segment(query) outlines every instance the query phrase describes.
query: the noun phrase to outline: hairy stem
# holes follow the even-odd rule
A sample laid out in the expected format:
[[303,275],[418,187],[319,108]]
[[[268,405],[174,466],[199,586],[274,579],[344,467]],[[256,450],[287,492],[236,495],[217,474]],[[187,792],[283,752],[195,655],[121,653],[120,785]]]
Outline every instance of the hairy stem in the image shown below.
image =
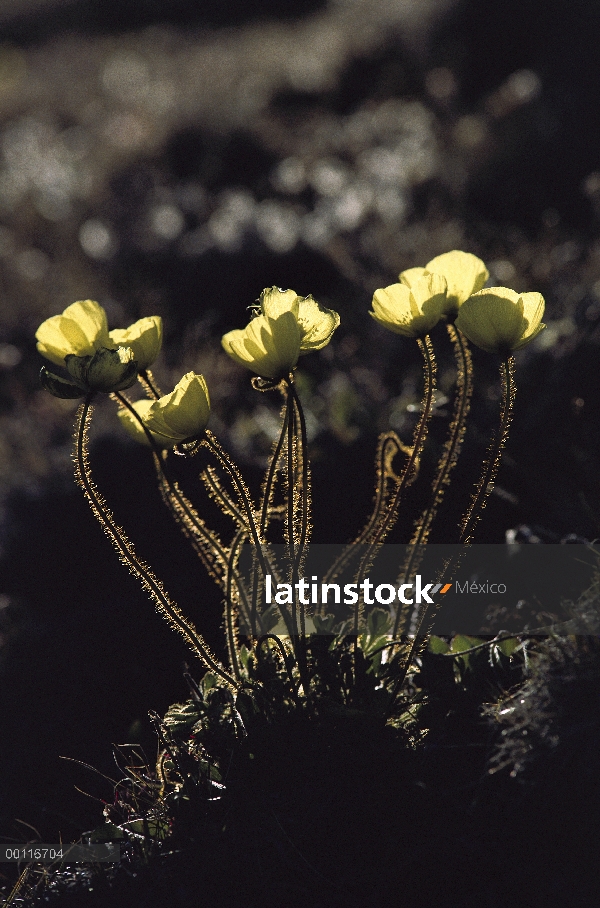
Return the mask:
[[262,537],[259,533],[256,524],[255,514],[248,491],[237,467],[210,431],[206,430],[201,443],[208,448],[216,457],[228,475],[235,489],[246,516],[247,526],[257,551],[257,555],[264,577],[269,572],[267,562],[262,547]]
[[261,505],[260,522],[260,534],[263,538],[268,525],[269,511],[272,502],[277,468],[281,456],[287,433],[287,429],[290,416],[287,400],[283,414],[283,420],[280,434],[272,454],[263,486],[263,497]]
[[[457,368],[457,385],[453,413],[448,436],[441,455],[433,483],[430,503],[417,522],[410,544],[407,559],[398,582],[407,581],[417,568],[422,556],[422,546],[427,543],[432,525],[450,480],[450,475],[458,460],[466,428],[466,421],[470,408],[473,386],[472,358],[464,336],[452,324],[448,324],[447,329],[453,345]],[[395,637],[406,620],[409,606],[405,606],[398,610],[393,632]]]
[[362,546],[369,542],[372,533],[380,521],[385,507],[391,494],[390,485],[394,487],[400,480],[393,470],[392,465],[395,456],[400,452],[410,456],[411,449],[404,445],[394,431],[389,431],[379,436],[375,459],[375,493],[372,511],[363,529],[350,545],[345,547],[329,569],[323,579],[325,583],[334,582],[361,550]]
[[479,521],[493,487],[500,464],[503,449],[506,444],[512,420],[516,390],[514,378],[515,365],[513,356],[501,361],[500,372],[502,387],[502,397],[499,427],[488,449],[481,476],[477,484],[468,508],[460,524],[460,544],[468,544],[472,542],[474,529]]
[[161,397],[161,393],[160,389],[156,383],[152,374],[149,369],[139,371],[139,380],[149,397],[156,400]]
[[[290,405],[288,396],[285,406],[281,431],[272,454],[263,486],[263,496],[261,504],[259,528],[260,536],[263,540],[268,526],[270,509],[273,497],[278,464],[281,458],[283,447],[285,443],[290,416]],[[258,603],[258,570],[255,565],[253,571],[251,615],[251,631],[255,634],[258,617],[257,607]],[[287,610],[280,606],[283,618],[289,633],[293,632],[292,618],[288,615]]]
[[[359,582],[364,579],[374,556],[376,546],[384,540],[396,520],[403,493],[411,481],[418,464],[426,440],[436,386],[436,362],[432,344],[428,334],[422,339],[417,340],[424,362],[424,392],[420,417],[414,431],[412,450],[390,502],[387,506],[378,527],[373,533],[359,571]],[[363,604],[360,596],[355,609],[355,633],[357,633],[363,609]]]
[[292,379],[288,386],[294,403],[297,418],[300,428],[300,457],[302,473],[301,486],[301,520],[300,533],[296,558],[296,570],[299,572],[308,538],[310,526],[310,477],[306,423],[302,406]]
[[247,535],[246,529],[240,529],[236,534],[231,544],[227,567],[226,586],[225,619],[227,645],[230,662],[237,682],[241,683],[241,670],[239,658],[239,642],[237,637],[236,610],[233,589],[233,580],[236,575],[235,566],[240,547]]
[[126,564],[153,600],[158,610],[183,637],[194,652],[209,669],[219,675],[227,685],[236,688],[236,682],[222,667],[192,623],[182,613],[176,603],[171,600],[160,581],[146,564],[139,559],[131,542],[116,522],[114,517],[93,482],[87,456],[87,441],[89,425],[91,417],[91,395],[89,395],[79,409],[77,416],[74,459],[76,480],[83,490],[94,515],[98,520],[117,551],[121,561]]
[[[296,599],[295,593],[299,579],[299,574],[309,533],[310,487],[310,476],[308,460],[308,449],[306,425],[303,409],[295,387],[292,373],[287,382],[289,398],[292,402],[292,410],[288,427],[288,478],[290,474],[289,460],[292,450],[289,446],[289,426],[293,424],[292,439],[296,445],[299,433],[300,449],[294,448],[294,461],[292,465],[292,475],[297,465],[299,452],[301,471],[301,495],[296,497],[295,490],[288,488],[288,505],[292,499],[292,531],[289,538],[295,542],[295,507],[299,499],[300,505],[300,531],[296,553],[291,549],[290,555],[292,560],[292,578],[294,594],[294,608]],[[310,688],[306,649],[306,636],[305,609],[300,597],[299,609],[300,613],[300,635],[297,648],[299,670],[306,697],[310,697]],[[296,430],[299,423],[300,433]]]
[[[157,472],[160,491],[164,501],[175,519],[181,526],[184,533],[190,540],[194,549],[201,559],[210,576],[218,583],[225,587],[230,571],[228,566],[230,555],[217,535],[209,530],[191,503],[180,490],[178,484],[172,480],[167,470],[163,453],[156,443],[152,434],[128,399],[121,392],[116,392],[111,396],[129,412],[142,428],[153,450],[155,467]],[[233,571],[240,599],[248,613],[247,593],[238,571]]]
[[[500,371],[502,386],[502,397],[499,426],[489,446],[481,475],[460,525],[460,544],[469,545],[473,542],[473,532],[479,520],[493,486],[500,464],[503,449],[506,443],[512,419],[516,390],[514,378],[514,358],[511,356],[501,362]],[[425,622],[427,611],[426,603],[419,616],[413,642],[399,678],[393,691],[390,710],[403,685],[414,659],[430,634],[432,626],[431,620],[427,633],[423,636],[420,632]],[[460,555],[447,562],[437,582],[443,582],[454,574],[460,559]]]

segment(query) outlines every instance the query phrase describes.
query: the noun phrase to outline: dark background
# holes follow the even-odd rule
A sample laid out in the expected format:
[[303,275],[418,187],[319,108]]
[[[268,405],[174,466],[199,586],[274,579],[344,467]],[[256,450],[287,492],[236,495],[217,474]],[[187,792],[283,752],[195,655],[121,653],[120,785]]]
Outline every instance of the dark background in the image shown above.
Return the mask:
[[[112,797],[111,783],[59,756],[87,762],[116,779],[110,742],[141,741],[151,757],[155,743],[145,715],[187,695],[180,673],[188,653],[122,568],[71,479],[70,463],[72,404],[56,401],[38,388],[39,356],[32,336],[40,322],[80,298],[94,298],[107,308],[112,328],[156,312],[165,320],[165,346],[155,373],[166,390],[189,368],[206,374],[212,402],[211,428],[235,455],[256,492],[276,425],[278,400],[251,390],[248,377],[220,352],[220,334],[245,324],[248,308],[265,286],[291,287],[339,310],[343,323],[329,348],[300,361],[299,382],[309,421],[314,472],[314,540],[344,542],[359,528],[372,496],[372,463],[377,433],[391,425],[408,441],[422,390],[417,346],[383,331],[366,315],[374,288],[394,282],[399,271],[456,247],[472,251],[489,263],[492,283],[545,294],[547,330],[518,357],[518,397],[511,440],[478,539],[502,543],[506,530],[525,524],[544,542],[557,542],[571,532],[590,539],[598,535],[600,274],[599,8],[589,0],[550,3],[434,0],[428,2],[207,2],[12,1],[0,10],[0,821],[0,835],[16,842],[32,834],[15,819],[32,824],[46,841],[73,837],[99,822],[101,804],[75,791],[75,784],[99,799]],[[122,437],[109,401],[98,405],[91,453],[96,481],[137,546],[216,650],[223,653],[220,597],[161,510],[148,453]],[[494,362],[475,351],[477,390],[465,449],[436,531],[438,541],[451,542],[497,415],[499,391]],[[422,469],[424,483],[412,491],[397,533],[405,539],[444,438],[449,412],[441,396]],[[441,392],[452,388],[451,360],[441,332],[439,336]],[[203,455],[176,466],[187,488],[196,489]]]

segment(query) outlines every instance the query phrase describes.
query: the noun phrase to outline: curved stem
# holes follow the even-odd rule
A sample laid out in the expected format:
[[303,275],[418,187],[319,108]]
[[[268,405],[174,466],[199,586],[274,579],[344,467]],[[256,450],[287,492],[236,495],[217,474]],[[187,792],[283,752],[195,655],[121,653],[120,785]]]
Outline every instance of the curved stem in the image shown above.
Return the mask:
[[[247,518],[247,527],[250,532],[262,573],[265,580],[268,574],[274,574],[265,555],[264,542],[262,536],[257,530],[255,515],[247,488],[235,464],[221,446],[215,437],[209,430],[205,430],[202,442],[217,458],[229,476],[241,502]],[[287,610],[280,606],[281,613],[289,633],[293,632],[296,623],[288,617]]]
[[472,534],[486,504],[493,487],[500,464],[502,452],[507,440],[512,420],[516,390],[514,378],[515,359],[511,356],[501,362],[500,371],[502,386],[502,398],[499,427],[489,447],[481,476],[476,487],[467,510],[460,524],[460,544],[468,544],[472,542]]
[[421,339],[416,339],[424,359],[425,375],[424,394],[420,418],[415,429],[413,444],[413,449],[401,477],[400,482],[375,537],[375,543],[380,542],[389,530],[391,521],[395,515],[405,489],[410,482],[414,470],[421,456],[427,434],[436,386],[436,376],[437,368],[432,344],[429,335]]
[[218,473],[214,467],[208,466],[200,475],[200,479],[202,480],[209,495],[218,505],[224,515],[231,518],[240,527],[246,527],[245,518],[241,511],[222,486],[220,480]]
[[246,529],[240,529],[236,534],[232,542],[227,566],[226,587],[225,619],[227,642],[229,657],[236,681],[241,683],[241,670],[239,658],[239,649],[235,621],[235,606],[233,596],[233,579],[236,574],[235,563],[239,547],[247,535]]
[[371,533],[380,521],[389,493],[388,487],[390,480],[396,483],[400,480],[393,471],[392,464],[394,457],[401,451],[409,456],[412,451],[408,447],[404,446],[394,431],[389,431],[380,435],[375,458],[375,491],[372,511],[364,527],[354,541],[345,547],[335,560],[322,579],[324,583],[333,582],[348,566],[352,560],[360,551],[362,546],[368,542]]
[[270,504],[272,500],[274,484],[277,468],[281,455],[287,432],[287,428],[290,416],[289,412],[289,408],[286,402],[281,431],[271,458],[264,484],[264,491],[261,509],[259,529],[262,538],[267,528]]
[[308,537],[310,521],[310,478],[308,456],[308,447],[306,423],[302,406],[293,381],[293,377],[289,378],[288,386],[293,399],[300,428],[300,454],[302,469],[302,483],[301,487],[302,495],[301,518],[301,525],[298,550],[296,557],[296,569],[299,571]]
[[[286,400],[281,431],[271,457],[264,483],[259,526],[260,538],[264,538],[268,524],[269,516],[269,509],[272,501],[277,468],[280,459],[287,434],[287,429],[290,417],[289,396]],[[253,572],[250,632],[255,633],[258,615],[257,611],[258,597],[258,569],[255,563]],[[281,610],[289,633],[292,629],[291,622],[286,619],[287,610]]]
[[140,382],[146,391],[148,396],[156,400],[162,396],[159,387],[155,382],[152,374],[149,369],[145,370],[141,370],[138,375]]
[[176,603],[171,600],[160,581],[146,564],[139,559],[131,542],[116,522],[114,517],[93,482],[87,458],[87,435],[91,414],[91,400],[93,395],[89,395],[78,410],[75,439],[76,445],[75,450],[76,480],[81,487],[95,516],[98,520],[117,551],[118,555],[150,595],[159,611],[167,620],[184,638],[190,647],[209,669],[217,674],[231,687],[237,688],[236,682],[222,667],[192,623],[182,613]]
[[[172,480],[167,470],[162,450],[158,446],[152,434],[128,399],[120,392],[114,392],[111,396],[130,413],[142,428],[153,450],[155,466],[159,477],[159,485],[163,499],[177,522],[182,524],[184,532],[192,542],[193,547],[201,559],[210,576],[217,582],[225,582],[228,575],[228,567],[229,555],[220,540],[208,529],[191,504],[181,492],[176,482]],[[235,579],[239,595],[248,610],[247,594],[242,580],[236,571]],[[222,573],[221,577],[215,567],[215,563],[219,565]]]
[[[309,525],[310,491],[310,479],[308,459],[308,447],[306,425],[303,409],[295,387],[292,373],[287,380],[288,392],[294,411],[290,416],[290,425],[293,423],[296,430],[296,417],[300,427],[300,456],[302,473],[301,484],[301,513],[300,532],[297,551],[295,555],[291,552],[293,559],[292,564],[293,568],[292,575],[294,591],[298,589],[299,574],[306,545],[308,539]],[[300,636],[298,642],[298,665],[305,696],[310,697],[310,686],[306,650],[306,630],[304,605],[300,599],[299,607],[300,613]],[[295,495],[288,489],[288,503],[291,497],[295,505]],[[288,449],[288,459],[290,454],[291,449]],[[289,539],[294,539],[292,534]],[[296,527],[292,526],[292,532]]]
[[288,381],[288,399],[289,415],[287,431],[287,526],[289,558],[292,572],[292,621],[294,641],[298,634],[296,588],[297,578],[295,542],[295,498],[296,492],[295,488],[294,451],[295,442],[294,433],[293,400]]
[[[412,450],[401,476],[394,494],[384,513],[379,525],[372,538],[359,570],[359,582],[364,579],[372,559],[375,546],[382,542],[396,519],[402,496],[406,488],[410,483],[419,460],[426,440],[436,386],[436,373],[437,369],[433,347],[428,334],[422,339],[416,339],[424,361],[424,393],[421,410],[421,414],[414,433]],[[362,604],[360,598],[355,608],[355,624],[354,633],[358,633],[359,621],[361,616]]]
[[262,539],[257,530],[254,510],[250,498],[249,493],[236,466],[211,432],[207,429],[201,441],[217,458],[229,476],[243,506],[246,516],[249,530],[252,537],[253,544],[256,546],[257,554],[264,577],[269,571],[262,547]]
[[291,390],[291,383],[289,378],[287,382],[288,402],[287,449],[287,534],[288,552],[291,569],[292,611],[291,621],[292,627],[292,644],[297,657],[301,681],[306,695],[308,696],[309,690],[304,649],[304,638],[298,633],[298,607],[297,596],[299,583],[296,556],[296,497],[295,480],[296,452],[294,400]]
[[469,412],[473,386],[473,375],[471,355],[464,337],[452,324],[448,324],[447,329],[453,344],[457,365],[457,393],[448,438],[438,465],[432,488],[432,501],[422,517],[410,545],[421,545],[426,543],[435,517],[444,495],[445,489],[449,482],[450,474],[456,464],[466,429],[466,420]]
[[[502,386],[502,397],[499,426],[489,446],[481,475],[471,499],[470,503],[460,525],[460,544],[467,546],[472,543],[472,534],[490,494],[500,465],[502,451],[506,443],[512,419],[516,390],[514,379],[514,359],[512,356],[501,362],[500,371]],[[393,691],[389,709],[391,710],[396,697],[400,691],[417,652],[427,638],[431,630],[431,622],[427,634],[423,637],[419,632],[425,621],[428,606],[425,605],[419,617],[414,639],[400,676]],[[437,582],[445,582],[449,572],[452,577],[461,556],[459,555],[447,562]]]
[[[408,557],[402,570],[402,580],[406,581],[417,568],[423,552],[419,547],[426,544],[438,509],[442,501],[446,488],[450,481],[450,475],[458,460],[466,428],[466,420],[469,412],[473,386],[472,358],[464,336],[451,324],[447,324],[447,330],[453,345],[457,368],[457,387],[452,419],[447,440],[438,464],[432,488],[432,497],[429,505],[421,515],[410,543]],[[398,610],[394,626],[393,635],[397,636],[401,625],[406,618],[408,606]]]

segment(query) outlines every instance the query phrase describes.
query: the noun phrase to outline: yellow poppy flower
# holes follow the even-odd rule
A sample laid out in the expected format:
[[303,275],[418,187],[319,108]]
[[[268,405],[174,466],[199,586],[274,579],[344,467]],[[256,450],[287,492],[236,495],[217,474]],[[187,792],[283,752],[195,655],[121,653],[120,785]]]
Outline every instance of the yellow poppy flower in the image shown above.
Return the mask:
[[544,313],[545,304],[542,295],[536,292],[519,294],[512,290],[504,287],[495,287],[479,291],[466,300],[460,308],[456,322],[457,328],[473,343],[486,351],[506,356],[512,352],[521,349],[538,335],[545,326],[541,321]]
[[425,272],[412,281],[410,287],[405,283],[397,283],[376,291],[373,297],[371,316],[383,326],[394,332],[405,336],[418,338],[429,334],[442,316],[446,302],[446,281],[442,276]]
[[[323,306],[310,295],[306,297],[300,297],[292,290],[282,290],[275,287],[264,289],[259,299],[261,313],[268,317],[277,317],[287,311],[294,311],[301,330],[300,355],[304,355],[313,350],[320,350],[329,343],[334,332],[340,323],[340,317],[338,313]],[[297,313],[295,306],[297,301]]]
[[57,365],[64,365],[66,355],[86,356],[92,355],[102,347],[109,348],[114,345],[109,341],[106,312],[98,303],[90,300],[76,302],[67,307],[62,314],[51,317],[42,323],[36,332],[37,348],[42,355]]
[[423,268],[414,268],[408,269],[400,274],[400,281],[410,287],[412,283],[419,279],[426,273],[438,274],[445,278],[447,285],[446,305],[444,312],[449,315],[456,315],[461,305],[474,293],[482,289],[489,276],[489,272],[482,260],[472,254],[457,250],[453,250],[435,257]]
[[489,277],[489,272],[482,260],[470,253],[454,250],[435,257],[426,264],[426,269],[432,273],[439,274],[446,278],[447,288],[448,312],[452,311],[456,312],[460,307],[472,294],[481,290]]
[[261,377],[276,380],[283,378],[296,366],[299,356],[326,346],[339,323],[339,314],[322,306],[310,296],[302,298],[290,290],[281,290],[275,287],[265,289],[259,299],[259,312],[243,330],[239,329],[228,332],[222,339],[222,347],[236,362],[250,369]]
[[66,308],[62,315],[54,316],[42,323],[36,332],[37,348],[42,355],[57,365],[64,365],[66,356],[91,356],[102,348],[113,349],[120,347],[130,347],[140,370],[146,369],[154,362],[162,345],[162,319],[156,315],[141,319],[124,329],[108,330],[106,312],[97,302],[90,300],[76,302]]
[[146,370],[156,359],[161,348],[163,333],[162,319],[158,316],[151,316],[140,319],[125,329],[114,329],[109,332],[109,338],[115,346],[129,346],[133,351],[133,357],[137,362],[139,371]]
[[[188,439],[200,436],[206,429],[210,413],[210,403],[207,385],[202,375],[189,372],[177,383],[174,391],[155,401],[144,400],[136,402],[133,406],[160,446],[171,447]],[[124,427],[135,439],[149,445],[146,434],[134,416],[127,409],[120,409],[118,415]]]

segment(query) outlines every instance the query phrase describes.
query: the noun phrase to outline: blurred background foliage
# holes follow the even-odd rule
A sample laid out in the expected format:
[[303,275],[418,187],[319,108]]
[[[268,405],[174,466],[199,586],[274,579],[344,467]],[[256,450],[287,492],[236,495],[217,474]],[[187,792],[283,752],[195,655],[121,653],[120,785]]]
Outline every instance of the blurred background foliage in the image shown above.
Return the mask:
[[[393,282],[400,271],[454,247],[472,251],[488,262],[493,283],[544,293],[548,328],[518,359],[518,395],[513,434],[478,540],[502,543],[506,531],[526,524],[534,538],[555,543],[570,532],[590,539],[598,535],[600,280],[600,121],[596,115],[600,84],[600,8],[590,0],[552,0],[541,7],[533,0],[407,0],[205,0],[3,0],[0,11],[0,544],[0,832],[15,836],[14,817],[36,823],[47,836],[76,836],[98,806],[74,792],[73,781],[100,798],[110,796],[105,784],[57,760],[63,754],[110,770],[110,741],[139,740],[153,747],[145,715],[185,696],[179,669],[187,654],[122,569],[73,484],[70,458],[73,403],[56,400],[39,388],[34,333],[40,322],[78,299],[94,298],[106,308],[112,328],[153,313],[164,316],[165,345],[155,373],[165,391],[189,368],[205,373],[212,397],[211,427],[242,464],[255,489],[276,431],[279,401],[251,390],[248,377],[221,353],[219,336],[247,320],[247,309],[265,286],[290,287],[340,311],[343,323],[330,347],[301,361],[298,380],[307,414],[314,470],[315,541],[345,542],[359,526],[372,495],[372,461],[377,433],[390,426],[408,440],[422,393],[417,346],[381,330],[367,315],[373,290]],[[220,598],[190,554],[172,556],[178,537],[161,510],[147,453],[122,436],[109,401],[97,406],[92,457],[98,483],[137,545],[214,646],[222,651]],[[476,393],[467,443],[435,538],[450,542],[497,416],[499,393],[494,362],[475,351]],[[440,392],[423,472],[425,480],[444,441],[453,373],[445,338],[440,334]],[[414,489],[397,537],[404,539],[427,488]],[[176,466],[192,487],[202,466],[199,459]]]

